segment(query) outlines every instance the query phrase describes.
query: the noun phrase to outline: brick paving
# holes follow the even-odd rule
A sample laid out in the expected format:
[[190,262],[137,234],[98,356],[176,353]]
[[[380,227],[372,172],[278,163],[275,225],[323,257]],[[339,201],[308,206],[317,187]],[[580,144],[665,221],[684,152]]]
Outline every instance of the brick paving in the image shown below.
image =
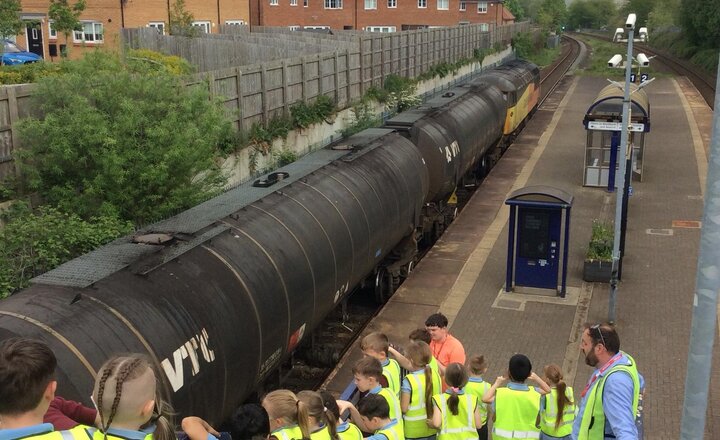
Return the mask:
[[[467,205],[464,211],[367,329],[385,331],[394,342],[403,344],[409,331],[422,325],[426,316],[451,305],[458,278],[478,254],[479,243],[486,243],[493,224],[502,227],[496,240],[482,253],[481,267],[452,324],[451,332],[463,342],[468,354],[483,353],[490,361],[488,381],[505,371],[509,357],[515,353],[528,354],[539,374],[543,365],[552,362],[564,365],[576,390],[581,390],[591,372],[577,351],[577,323],[603,321],[607,318],[608,284],[585,285],[582,280],[582,267],[593,218],[614,219],[614,196],[599,188],[581,187],[586,133],[582,124],[582,116],[606,82],[605,78],[569,77],[539,111]],[[679,433],[700,229],[672,228],[673,220],[702,220],[702,194],[689,122],[700,116],[698,126],[702,134],[709,129],[707,113],[685,82],[662,77],[648,87],[651,109],[651,132],[647,135],[643,182],[634,182],[630,201],[624,272],[618,295],[617,321],[623,349],[633,355],[646,379],[645,418],[645,439],[679,438]],[[571,223],[568,286],[580,292],[580,303],[553,304],[528,300],[522,310],[492,307],[505,280],[508,223],[502,221],[503,201],[543,138],[548,142],[527,180],[527,185],[543,184],[561,188],[575,195]],[[361,355],[355,347],[341,361],[334,377],[325,385],[334,392],[342,389],[350,380],[350,366]],[[720,395],[714,394],[709,403],[706,438],[720,438]],[[720,350],[715,348],[711,389],[720,389]],[[683,88],[691,109],[686,116],[681,98],[676,91]],[[672,229],[670,236],[648,234],[647,229]],[[551,119],[561,113],[552,132]]]

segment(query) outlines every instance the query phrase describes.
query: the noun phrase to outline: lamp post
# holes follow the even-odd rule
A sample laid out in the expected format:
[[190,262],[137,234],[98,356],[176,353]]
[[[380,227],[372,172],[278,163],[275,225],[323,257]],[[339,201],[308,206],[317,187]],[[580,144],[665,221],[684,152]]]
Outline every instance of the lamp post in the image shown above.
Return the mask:
[[[619,169],[615,176],[616,199],[612,263],[612,271],[610,285],[608,321],[614,323],[616,319],[616,306],[617,292],[621,263],[621,242],[623,242],[626,222],[627,198],[629,194],[629,186],[632,173],[627,173],[631,167],[631,153],[628,149],[629,128],[631,123],[630,118],[630,93],[631,75],[633,63],[633,48],[636,14],[630,13],[626,21],[625,28],[617,28],[613,41],[622,42],[627,42],[627,52],[625,66],[625,81],[623,89],[623,109],[622,114],[619,162]],[[616,55],[608,61],[609,67],[621,67],[622,55]],[[645,41],[647,37],[647,28],[640,28],[640,41]],[[647,65],[647,57],[643,54],[638,54],[638,62],[642,65]],[[629,32],[626,40],[622,38],[625,29]],[[648,84],[644,83],[640,87]]]

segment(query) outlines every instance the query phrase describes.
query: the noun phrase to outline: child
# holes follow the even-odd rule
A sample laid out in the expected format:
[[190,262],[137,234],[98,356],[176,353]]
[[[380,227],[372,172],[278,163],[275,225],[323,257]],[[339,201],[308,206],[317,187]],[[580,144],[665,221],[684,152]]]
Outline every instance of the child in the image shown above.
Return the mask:
[[[499,376],[483,397],[483,402],[493,405],[493,440],[520,438],[539,438],[540,429],[536,424],[539,415],[540,403],[540,396],[550,392],[550,387],[532,371],[531,361],[524,355],[516,353],[509,361],[508,375],[510,382],[503,376]],[[539,389],[531,388],[524,383],[528,378],[538,385]],[[507,383],[507,387],[502,386]]]
[[479,440],[488,440],[488,435],[487,419],[488,407],[486,404],[482,403],[482,399],[484,395],[490,387],[490,384],[483,380],[482,376],[487,370],[487,363],[482,355],[470,357],[468,368],[470,375],[467,384],[464,389],[467,393],[477,396],[478,402],[478,406],[482,419],[482,427],[478,431]]
[[411,343],[408,347],[407,354],[411,368],[409,373],[404,377],[401,389],[401,409],[403,413],[403,428],[406,439],[434,439],[438,431],[428,426],[427,421],[433,416],[432,396],[441,391],[438,386],[434,387],[433,375],[429,365],[432,356],[428,344],[419,341]]
[[464,365],[457,363],[450,363],[445,370],[445,380],[449,387],[444,393],[433,396],[433,401],[435,408],[431,424],[440,429],[437,440],[478,440],[477,426],[480,426],[482,421],[476,396],[464,392],[463,387],[467,384],[468,375]]
[[389,407],[386,400],[377,395],[368,395],[358,403],[358,410],[363,420],[365,426],[375,434],[365,439],[370,440],[404,440],[404,435],[402,427],[399,420],[391,419],[389,412]]
[[[432,371],[433,377],[433,384],[436,390],[441,390],[442,388],[441,376],[444,374],[444,369],[443,372],[437,360],[431,353],[431,359],[429,365]],[[410,333],[409,338],[410,342],[423,342],[429,345],[431,340],[431,336],[428,330],[423,328],[414,330]],[[397,361],[399,365],[409,371],[412,371],[412,365],[408,359],[391,345],[390,344],[388,351]]]
[[221,426],[221,430],[225,431],[230,433],[232,439],[237,440],[251,439],[254,440],[266,440],[270,432],[268,415],[264,408],[258,404],[252,403],[240,405],[225,425]]
[[292,391],[282,389],[273,391],[266,395],[262,402],[262,406],[268,413],[270,429],[270,440],[293,440],[310,439],[311,433],[307,406],[298,399]]
[[328,392],[323,390],[319,394],[321,395],[326,412],[326,417],[335,419],[336,429],[340,440],[363,440],[363,434],[357,426],[350,422],[342,421],[337,403],[334,396]]
[[[387,388],[382,388],[379,383],[382,373],[382,368],[380,363],[377,359],[370,357],[364,357],[357,362],[353,368],[354,380],[356,386],[361,393],[368,392],[367,396],[376,394],[381,396],[387,401],[390,413],[389,418],[397,420],[402,427],[402,415],[399,400],[396,395]],[[343,413],[345,409],[349,409],[353,422],[364,432],[373,432],[363,424],[363,420],[355,406],[351,402],[343,401],[338,401],[338,405]]]
[[337,419],[333,417],[328,417],[328,412],[323,402],[322,397],[318,392],[305,390],[298,393],[297,398],[307,407],[311,433],[310,440],[339,440],[336,428]]
[[388,358],[389,340],[385,334],[378,332],[373,332],[364,337],[361,342],[361,349],[364,355],[372,357],[380,361],[383,370],[382,374],[387,381],[388,387],[395,395],[399,397],[400,391],[400,368],[396,360]]
[[541,419],[541,439],[547,440],[564,439],[570,439],[573,424],[576,414],[576,408],[574,400],[572,387],[567,386],[563,379],[562,369],[557,364],[550,364],[544,367],[544,375],[551,388],[550,394],[542,396],[540,403]]

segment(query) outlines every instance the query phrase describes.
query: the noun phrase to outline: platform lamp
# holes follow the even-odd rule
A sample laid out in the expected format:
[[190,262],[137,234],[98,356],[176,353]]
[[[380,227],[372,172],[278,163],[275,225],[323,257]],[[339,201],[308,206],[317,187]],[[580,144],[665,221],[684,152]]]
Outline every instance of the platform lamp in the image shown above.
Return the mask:
[[[645,42],[648,38],[647,28],[643,27],[638,30],[639,38],[635,39],[635,30],[636,14],[630,13],[627,18],[624,28],[617,28],[613,38],[613,42],[627,42],[627,56],[623,66],[621,54],[614,55],[607,63],[610,68],[625,68],[625,81],[624,86],[617,82],[608,80],[624,92],[621,128],[620,153],[617,157],[626,159],[619,161],[619,169],[615,176],[617,192],[615,212],[613,250],[609,300],[608,321],[614,324],[616,317],[616,302],[618,281],[621,273],[621,244],[624,253],[624,239],[627,216],[627,202],[630,187],[632,151],[628,147],[630,120],[630,86],[633,61],[639,68],[649,66],[649,58],[643,54],[638,54],[637,58],[633,58],[633,42]],[[638,90],[648,85],[654,78],[639,85]],[[627,38],[622,38],[625,31],[629,32]]]

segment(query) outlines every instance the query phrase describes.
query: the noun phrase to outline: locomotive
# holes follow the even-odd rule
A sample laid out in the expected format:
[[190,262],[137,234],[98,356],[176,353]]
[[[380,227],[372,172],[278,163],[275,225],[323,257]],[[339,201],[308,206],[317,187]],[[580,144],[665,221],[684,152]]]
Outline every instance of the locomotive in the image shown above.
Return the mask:
[[58,395],[87,403],[97,368],[111,355],[126,352],[145,352],[155,361],[171,393],[172,404],[180,415],[199,415],[214,424],[227,417],[356,286],[371,283],[378,298],[389,296],[412,268],[420,241],[436,237],[457,212],[455,189],[483,178],[537,105],[539,90],[539,69],[528,61],[514,60],[388,120],[383,127],[365,130],[286,166],[250,184],[237,187],[184,212],[115,241],[34,279],[32,286],[0,303],[0,340],[19,335],[43,339],[58,356]]

